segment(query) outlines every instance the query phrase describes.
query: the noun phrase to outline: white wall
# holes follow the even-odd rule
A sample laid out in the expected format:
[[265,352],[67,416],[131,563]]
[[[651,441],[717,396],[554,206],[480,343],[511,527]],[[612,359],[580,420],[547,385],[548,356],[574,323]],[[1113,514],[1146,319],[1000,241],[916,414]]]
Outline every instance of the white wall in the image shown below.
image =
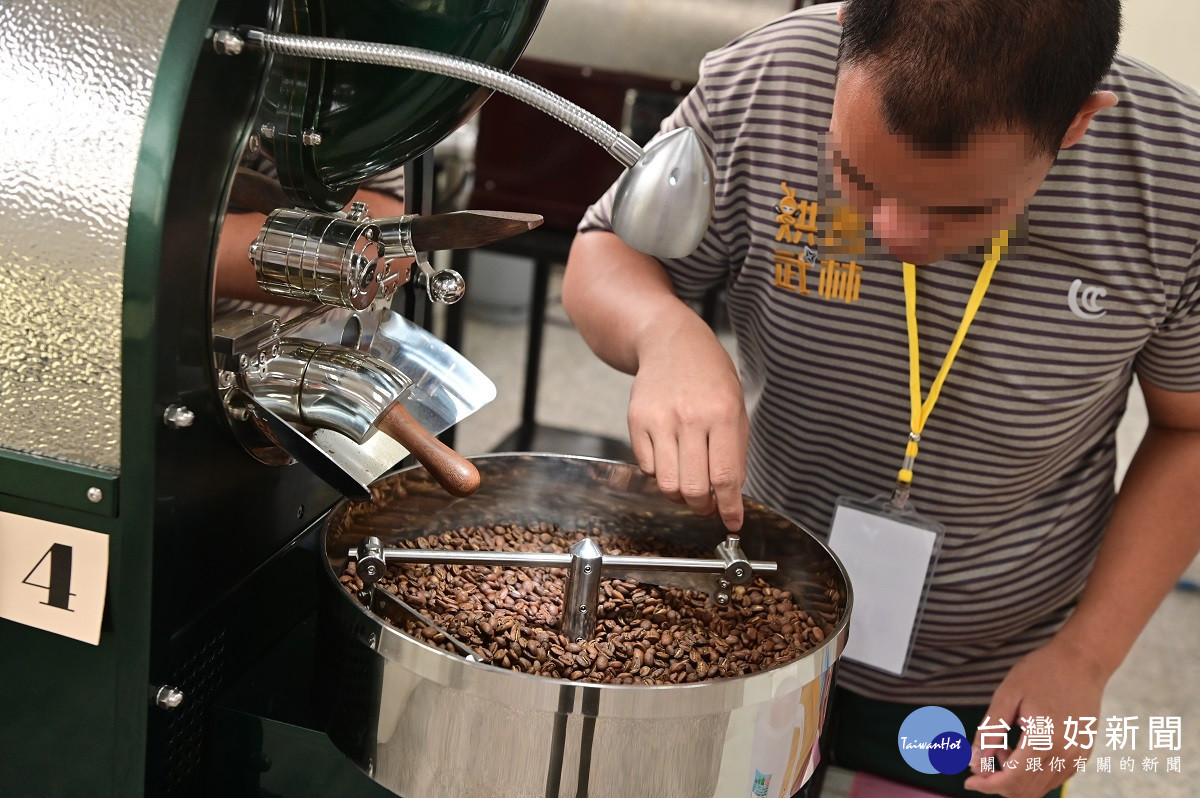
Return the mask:
[[1200,90],[1200,47],[1197,47],[1196,35],[1200,30],[1200,3],[1195,0],[1123,0],[1124,23],[1121,50],[1147,63],[1179,81]]

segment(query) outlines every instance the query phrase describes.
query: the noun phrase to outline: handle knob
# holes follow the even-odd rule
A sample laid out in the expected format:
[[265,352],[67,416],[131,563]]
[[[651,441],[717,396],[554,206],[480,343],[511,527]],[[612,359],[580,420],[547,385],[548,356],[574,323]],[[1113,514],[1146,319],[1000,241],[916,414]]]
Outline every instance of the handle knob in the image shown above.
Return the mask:
[[471,462],[440,441],[417,422],[398,400],[388,408],[375,424],[379,430],[406,447],[448,493],[460,497],[469,496],[479,488],[481,479],[478,470]]

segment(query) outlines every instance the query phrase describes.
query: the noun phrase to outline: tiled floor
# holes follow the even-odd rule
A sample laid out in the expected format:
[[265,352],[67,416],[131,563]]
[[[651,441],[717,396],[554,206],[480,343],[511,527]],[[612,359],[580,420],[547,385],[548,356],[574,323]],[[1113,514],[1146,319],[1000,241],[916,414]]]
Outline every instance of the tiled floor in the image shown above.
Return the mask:
[[[1112,773],[1097,773],[1095,757],[1086,772],[1072,779],[1069,798],[1129,798],[1152,795],[1161,798],[1182,798],[1200,795],[1200,592],[1177,590],[1168,597],[1139,640],[1135,650],[1111,682],[1102,708],[1103,717],[1138,716],[1140,727],[1134,773],[1119,771],[1119,755],[1112,757]],[[554,302],[557,280],[551,286],[551,304],[545,334],[537,422],[627,440],[625,413],[632,377],[615,372],[593,356]],[[527,329],[524,324],[498,324],[474,319],[467,323],[463,353],[493,379],[498,388],[498,399],[458,426],[457,448],[469,455],[491,451],[519,422]],[[1176,752],[1148,751],[1147,727],[1150,716],[1180,716],[1182,750]],[[1145,427],[1145,407],[1135,392],[1117,439],[1122,460],[1121,474]],[[829,798],[846,795],[846,780],[834,778],[826,785]],[[1166,753],[1180,757],[1182,773],[1167,773]],[[1157,755],[1157,772],[1144,772],[1144,758]],[[1200,560],[1189,568],[1187,578],[1200,583]]]

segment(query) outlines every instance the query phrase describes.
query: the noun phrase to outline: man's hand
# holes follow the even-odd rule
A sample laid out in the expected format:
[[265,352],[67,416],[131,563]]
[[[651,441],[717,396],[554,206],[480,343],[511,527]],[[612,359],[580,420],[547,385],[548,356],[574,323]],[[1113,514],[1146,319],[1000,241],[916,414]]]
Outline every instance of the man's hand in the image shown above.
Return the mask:
[[675,295],[671,280],[660,261],[631,248],[612,233],[595,231],[577,235],[568,260],[562,295],[563,307],[592,350],[611,366],[635,376],[629,414],[631,444],[641,470],[656,477],[658,485],[667,495],[706,515],[717,509],[729,530],[741,529],[743,517],[741,490],[744,479],[749,427],[741,385],[734,365],[713,332],[693,310]]
[[[1008,758],[1016,767],[970,777],[965,786],[984,792],[1009,796],[1038,796],[1065,780],[1067,773],[1042,773],[1026,769],[1031,758],[1071,755],[1069,761],[1088,754],[1076,747],[1066,749],[1059,726],[1069,717],[1097,717],[1104,686],[1121,663],[1159,604],[1200,550],[1200,492],[1195,491],[1195,475],[1200,472],[1200,392],[1169,391],[1140,378],[1151,422],[1122,484],[1093,569],[1073,614],[1050,642],[1017,663],[995,694],[988,713],[994,723],[998,717],[1013,725],[1014,719],[1039,715],[1050,717],[1056,724],[1055,747],[1050,751],[1017,750]],[[977,737],[972,766],[978,769],[980,754]]]
[[[1014,750],[982,749],[983,732],[977,732],[972,751],[971,769],[976,772],[964,782],[966,788],[1009,798],[1039,798],[1066,781],[1075,771],[1074,763],[1077,758],[1089,756],[1095,745],[1088,750],[1080,748],[1088,742],[1082,734],[1069,749],[1063,733],[1065,720],[1072,718],[1099,718],[1102,694],[1110,674],[1094,662],[1089,653],[1056,638],[1017,662],[995,693],[987,712],[988,726],[998,726],[1001,719],[1011,728],[1026,725],[1035,718],[1049,718],[1053,725],[1051,739],[1025,732]],[[997,755],[995,773],[979,773],[981,757]],[[1051,762],[1056,758],[1063,760],[1061,768],[1052,769]],[[989,747],[996,740],[989,736]]]
[[633,384],[628,417],[631,442],[639,466],[646,474],[655,476],[658,486],[671,500],[685,502],[693,510],[706,516],[718,509],[725,526],[732,531],[740,529],[743,520],[742,485],[744,481],[748,425],[743,394],[735,366],[713,333],[697,315],[679,313],[672,331],[659,335],[654,345],[645,347]]

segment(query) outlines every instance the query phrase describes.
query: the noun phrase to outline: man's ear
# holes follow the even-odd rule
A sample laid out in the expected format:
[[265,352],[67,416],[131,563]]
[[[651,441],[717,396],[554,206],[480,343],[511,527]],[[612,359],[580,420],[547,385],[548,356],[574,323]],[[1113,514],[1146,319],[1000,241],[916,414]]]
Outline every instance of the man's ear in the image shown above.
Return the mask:
[[844,20],[846,8],[846,4],[847,3],[843,2],[839,4],[837,11],[837,17],[839,24],[844,25]]
[[1118,102],[1118,98],[1115,93],[1108,91],[1094,92],[1089,96],[1075,117],[1063,138],[1061,145],[1061,149],[1069,148],[1081,140],[1096,113],[1115,106]]

